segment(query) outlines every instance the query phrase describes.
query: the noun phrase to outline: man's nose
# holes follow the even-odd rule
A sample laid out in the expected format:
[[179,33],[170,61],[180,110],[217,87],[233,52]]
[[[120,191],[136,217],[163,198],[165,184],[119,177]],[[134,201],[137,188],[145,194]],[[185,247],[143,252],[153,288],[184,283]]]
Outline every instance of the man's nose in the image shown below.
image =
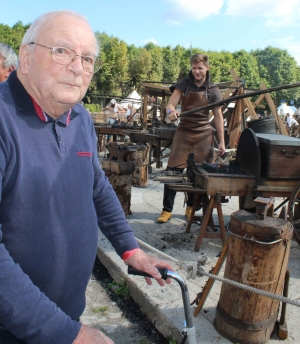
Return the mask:
[[77,71],[81,71],[84,70],[83,67],[82,61],[82,57],[80,55],[76,55],[72,60],[70,64],[69,64],[73,69]]

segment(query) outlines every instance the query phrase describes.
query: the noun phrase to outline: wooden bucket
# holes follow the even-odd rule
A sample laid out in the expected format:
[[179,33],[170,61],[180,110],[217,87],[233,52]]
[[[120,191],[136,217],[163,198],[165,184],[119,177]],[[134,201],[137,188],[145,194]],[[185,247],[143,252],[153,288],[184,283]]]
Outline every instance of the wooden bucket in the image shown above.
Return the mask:
[[[229,226],[230,231],[227,260],[225,268],[224,277],[234,281],[282,296],[285,275],[287,267],[293,228],[291,224],[285,220],[269,217],[262,220],[257,220],[254,214],[241,210],[232,214]],[[268,342],[276,322],[280,301],[223,283],[219,300],[214,324],[216,329],[220,334],[234,343],[245,344],[258,344]]]

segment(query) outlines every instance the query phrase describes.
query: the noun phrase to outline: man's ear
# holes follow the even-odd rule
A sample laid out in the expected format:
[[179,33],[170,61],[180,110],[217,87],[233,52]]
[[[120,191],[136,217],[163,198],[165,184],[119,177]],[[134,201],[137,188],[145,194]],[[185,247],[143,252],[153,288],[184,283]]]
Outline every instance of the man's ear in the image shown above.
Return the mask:
[[29,59],[29,53],[30,55],[29,47],[26,45],[21,45],[20,49],[19,50],[19,69],[21,73],[26,75],[28,73]]
[[5,74],[5,78],[7,79],[8,78],[10,73],[15,69],[12,65],[10,68],[8,68]]

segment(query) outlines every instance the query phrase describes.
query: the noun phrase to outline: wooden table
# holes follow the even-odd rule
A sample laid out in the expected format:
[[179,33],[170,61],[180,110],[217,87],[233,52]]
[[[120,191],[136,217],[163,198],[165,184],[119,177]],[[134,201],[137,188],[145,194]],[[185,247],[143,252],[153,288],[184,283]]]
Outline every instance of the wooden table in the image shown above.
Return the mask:
[[[271,179],[261,178],[257,181],[256,176],[246,175],[228,175],[213,173],[202,172],[204,173],[199,173],[195,172],[196,176],[194,182],[197,186],[187,182],[183,185],[171,183],[167,183],[170,189],[183,192],[191,192],[196,194],[194,205],[185,231],[189,233],[191,225],[195,218],[195,212],[201,195],[204,201],[203,206],[203,215],[199,232],[194,248],[194,251],[198,252],[200,248],[203,238],[221,238],[224,246],[225,240],[225,228],[221,205],[221,196],[266,197],[290,197],[295,188],[298,184],[299,180],[291,179]],[[217,209],[220,228],[220,233],[207,232],[207,226],[211,220],[213,209]]]
[[117,136],[123,136],[123,137],[127,134],[123,131],[127,129],[108,127],[110,126],[104,126],[94,125],[94,126],[98,140],[98,151],[102,150],[101,144],[102,142],[102,135],[112,135],[113,137],[113,142],[117,142]]

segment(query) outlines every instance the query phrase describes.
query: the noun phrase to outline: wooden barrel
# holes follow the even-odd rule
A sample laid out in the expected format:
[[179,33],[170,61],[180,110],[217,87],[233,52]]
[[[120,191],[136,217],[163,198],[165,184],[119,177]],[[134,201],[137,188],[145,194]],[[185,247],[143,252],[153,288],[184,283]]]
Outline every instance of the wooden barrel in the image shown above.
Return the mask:
[[[255,214],[241,210],[232,214],[229,226],[229,239],[228,252],[224,275],[225,278],[253,287],[279,295],[282,295],[290,248],[290,244],[293,228],[291,224],[285,220],[269,217],[262,220],[257,220]],[[234,343],[245,344],[256,344],[265,343],[269,340],[276,321],[280,301],[223,283],[219,300],[214,324],[216,329],[220,334]]]

